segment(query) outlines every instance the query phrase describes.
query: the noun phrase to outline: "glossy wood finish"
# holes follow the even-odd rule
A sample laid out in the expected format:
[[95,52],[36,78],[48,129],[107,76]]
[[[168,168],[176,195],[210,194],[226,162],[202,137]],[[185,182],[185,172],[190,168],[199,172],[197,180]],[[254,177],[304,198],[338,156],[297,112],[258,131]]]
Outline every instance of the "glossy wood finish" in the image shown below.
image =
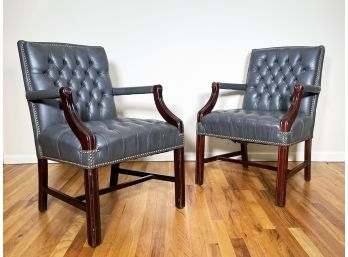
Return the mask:
[[198,185],[202,185],[204,180],[204,163],[205,161],[204,156],[205,140],[205,136],[203,135],[198,135],[197,133],[196,140],[196,159],[195,178],[195,183]]
[[[154,179],[169,181],[174,181],[176,190],[175,197],[175,203],[178,208],[183,208],[185,204],[184,167],[184,147],[180,149],[174,150],[175,177],[169,177],[153,174],[148,174],[144,175],[138,172],[132,171],[127,171],[142,178],[128,182],[118,184],[118,175],[120,171],[119,164],[113,164],[111,167],[109,183],[109,187],[99,190],[98,179],[98,169],[85,169],[85,194],[73,197],[53,188],[47,188],[47,162],[39,161],[39,190],[40,194],[39,201],[39,208],[41,212],[47,209],[47,193],[80,209],[86,211],[87,223],[87,234],[88,242],[93,248],[101,243],[101,231],[99,199],[99,195],[105,194],[149,180]],[[63,87],[59,89],[59,94],[61,98],[65,117],[69,126],[78,139],[83,150],[92,150],[96,149],[96,140],[95,136],[80,120],[74,108],[72,93],[71,89],[67,87]],[[162,94],[162,87],[156,84],[153,88],[153,92],[155,104],[159,112],[167,122],[177,127],[180,133],[184,133],[184,129],[183,122],[172,113],[167,107],[164,102]]]
[[204,116],[212,111],[217,101],[219,94],[219,84],[215,82],[213,83],[212,84],[212,90],[211,95],[208,101],[204,107],[198,112],[197,117],[197,122],[201,122],[201,121]]
[[247,169],[248,167],[248,159],[247,144],[246,142],[242,142],[241,144],[240,142],[241,147],[241,151],[242,163],[244,169]]
[[98,246],[101,242],[101,230],[100,211],[99,194],[98,171],[97,169],[85,169],[84,174],[84,180],[86,200],[86,204],[87,236],[89,245],[93,247]]
[[81,210],[86,211],[87,231],[88,242],[93,248],[101,243],[100,233],[101,229],[100,224],[100,218],[99,195],[110,193],[128,187],[153,179],[171,182],[175,182],[175,203],[177,208],[183,208],[185,205],[185,195],[184,160],[184,148],[174,150],[174,170],[175,176],[170,176],[159,174],[126,169],[122,169],[117,165],[113,166],[112,170],[118,174],[125,174],[134,176],[138,176],[141,178],[121,183],[110,186],[110,182],[115,182],[111,176],[109,180],[109,186],[101,189],[99,189],[98,180],[98,169],[85,169],[85,179],[84,183],[85,187],[85,193],[77,196],[72,196],[53,188],[47,186],[47,160],[43,160],[39,161],[39,207],[40,211],[45,211],[47,208],[47,193]]
[[109,186],[111,187],[117,185],[118,181],[119,167],[120,164],[118,163],[114,164],[111,165],[110,175],[110,179]]
[[180,209],[185,207],[185,176],[184,169],[185,171],[184,164],[184,149],[182,146],[182,148],[174,150],[174,161],[175,181],[175,203],[176,207]]
[[75,198],[60,191],[50,187],[49,186],[46,190],[47,193],[52,196],[56,198],[81,210],[86,211],[86,203],[77,198]]
[[242,155],[242,152],[240,151],[235,151],[237,152],[233,152],[219,155],[211,157],[205,158],[204,159],[204,163],[212,162],[213,161],[222,160],[224,158],[228,158]]
[[287,146],[281,146],[279,147],[278,148],[278,166],[276,184],[275,200],[275,204],[280,207],[281,207],[285,206],[286,194],[287,173],[288,161],[288,155],[289,147]]
[[[305,170],[305,180],[310,181],[310,170],[311,164],[310,160],[311,152],[311,140],[305,142],[305,162],[290,171],[287,167],[288,159],[288,146],[278,146],[278,162],[277,167],[272,166],[248,161],[247,142],[240,142],[241,146],[240,154],[242,158],[242,161],[229,158],[228,154],[220,155],[204,159],[204,135],[197,135],[196,146],[196,184],[202,185],[204,180],[204,163],[219,160],[230,162],[241,163],[244,169],[248,169],[248,165],[277,171],[276,201],[276,205],[282,207],[285,205],[286,185],[287,178],[292,176],[304,168]],[[280,122],[280,132],[290,132],[292,125],[296,118],[300,107],[302,95],[305,87],[301,84],[295,84],[291,105],[289,109],[282,118]],[[204,116],[208,114],[213,110],[219,95],[220,84],[214,82],[212,86],[212,92],[210,98],[204,107],[197,113],[197,123],[201,122]],[[309,91],[316,90],[318,89],[310,89]]]
[[295,167],[291,169],[288,169],[287,172],[287,179],[288,179],[303,169],[304,169],[308,166],[308,162],[306,161],[305,161],[301,163]]
[[151,175],[153,179],[154,179],[171,182],[175,182],[175,177],[161,174],[152,172],[147,172],[135,170],[132,170],[120,168],[119,170],[119,174],[130,175],[134,176],[138,176],[142,177],[144,176]]
[[305,168],[304,178],[306,181],[310,181],[311,179],[311,155],[312,143],[312,139],[305,141],[305,153],[304,158],[306,162],[307,160],[307,166]]
[[81,121],[76,113],[73,102],[72,90],[68,87],[62,87],[58,90],[62,101],[62,105],[64,113],[65,118],[69,126],[78,139],[81,144],[82,150],[92,150],[96,148],[96,140],[94,135]]
[[302,94],[304,87],[302,84],[296,84],[294,88],[293,96],[292,97],[292,101],[291,105],[289,109],[282,118],[280,122],[280,131],[285,132],[289,132],[291,129],[292,125],[295,120],[298,113],[300,107]]
[[38,207],[40,212],[43,212],[47,210],[47,194],[46,190],[48,186],[48,167],[47,160],[45,159],[38,159]]
[[[196,257],[229,257],[234,256],[269,257],[344,256],[345,236],[344,163],[312,163],[313,183],[304,183],[302,174],[296,174],[288,181],[287,204],[283,209],[273,205],[276,173],[250,166],[248,171],[243,171],[241,165],[227,162],[213,162],[205,165],[205,184],[201,187],[194,184],[195,163],[188,161],[185,165],[186,171],[186,207],[182,209],[174,208],[174,184],[153,180],[109,194],[100,197],[101,212],[102,244],[95,248],[88,246],[86,238],[86,220],[83,212],[51,197],[48,197],[48,211],[41,213],[37,211],[37,165],[5,165],[3,174],[4,178],[4,193],[3,254],[8,257],[31,256],[45,257],[49,256],[82,257],[98,256],[131,257],[135,256]],[[79,168],[63,164],[49,164],[49,185],[71,195],[78,195],[84,192],[83,182],[85,177]],[[121,168],[150,171],[155,170],[164,175],[171,175],[174,167],[173,162],[133,162],[121,164]],[[109,185],[110,167],[99,168],[99,183],[101,187]],[[133,177],[126,175],[119,175],[119,183],[130,181]],[[298,164],[289,162],[289,170]]]
[[164,101],[162,93],[163,89],[161,85],[154,85],[153,88],[153,92],[155,104],[157,108],[157,109],[166,122],[167,122],[177,127],[182,134],[184,131],[184,129],[183,122],[169,110]]

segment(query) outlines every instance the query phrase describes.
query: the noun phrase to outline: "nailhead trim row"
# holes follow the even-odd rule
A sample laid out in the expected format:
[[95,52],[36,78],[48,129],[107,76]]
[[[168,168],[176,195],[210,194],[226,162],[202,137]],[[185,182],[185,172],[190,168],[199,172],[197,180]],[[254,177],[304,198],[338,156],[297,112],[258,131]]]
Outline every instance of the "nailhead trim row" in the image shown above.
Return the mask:
[[82,150],[81,148],[80,152],[85,154],[99,152],[100,150],[100,149],[86,150]]
[[[23,57],[24,66],[25,72],[25,78],[27,86],[29,91],[33,91],[32,83],[30,75],[28,63],[26,54],[24,48],[24,42],[21,42],[20,47],[21,53]],[[37,139],[38,137],[41,132],[41,130],[38,118],[37,104],[30,102],[30,106],[32,110],[34,118],[35,129],[35,133]],[[55,46],[57,47],[62,46],[80,48],[89,48],[89,47],[77,45],[68,44],[60,43],[39,43],[41,44],[51,46]],[[37,147],[39,152],[39,156],[37,157],[43,156],[42,150],[40,146],[38,145]],[[101,48],[103,47],[97,46],[93,46],[96,48]]]
[[[321,50],[319,60],[319,64],[318,71],[316,76],[315,83],[315,84],[313,85],[318,86],[320,77],[321,77],[322,67],[323,62],[323,58],[324,52],[322,47]],[[312,114],[314,109],[314,106],[317,100],[317,95],[314,95],[312,99],[311,109],[310,110],[310,114]]]
[[90,169],[98,168],[104,166],[108,166],[108,165],[121,162],[151,155],[159,153],[167,152],[168,151],[178,149],[184,147],[184,144],[181,145],[172,147],[171,147],[153,151],[135,155],[119,159],[112,161],[101,163],[94,165],[93,162],[91,153],[89,153],[89,158],[91,158],[91,162],[89,159],[89,164],[88,166],[82,165],[78,163],[73,162],[59,159],[57,158],[45,156],[41,156],[44,158],[56,161],[58,161],[75,165],[83,168]]
[[40,42],[40,44],[45,45],[58,47],[63,46],[69,47],[82,48],[88,48],[92,47],[99,48],[103,48],[100,46],[87,46],[77,45],[62,43],[50,43]]
[[[309,140],[307,139],[301,140],[290,144],[274,142],[259,140],[245,138],[233,137],[229,136],[212,134],[206,133],[198,133],[197,131],[197,135],[211,136],[214,137],[226,139],[230,139],[238,141],[245,141],[255,143],[266,144],[270,145],[274,145],[287,146],[299,143],[303,141]],[[284,137],[282,141],[284,141],[285,138]]]
[[[23,58],[25,71],[25,76],[27,83],[27,84],[29,91],[33,91],[32,85],[31,82],[30,74],[28,69],[28,65],[26,55],[24,49],[24,43],[21,43],[20,47]],[[36,137],[37,139],[41,131],[38,119],[37,109],[36,108],[36,104],[32,102],[30,102],[30,105],[32,109],[34,118],[35,129],[36,135]],[[39,152],[39,157],[43,155],[42,151],[40,146],[38,146]]]

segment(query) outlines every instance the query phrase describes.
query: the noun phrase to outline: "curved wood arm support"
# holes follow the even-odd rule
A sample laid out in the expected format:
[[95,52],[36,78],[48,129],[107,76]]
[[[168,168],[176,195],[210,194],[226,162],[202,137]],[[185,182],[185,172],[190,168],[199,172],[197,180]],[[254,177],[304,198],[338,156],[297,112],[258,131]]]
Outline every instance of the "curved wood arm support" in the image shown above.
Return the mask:
[[184,133],[184,129],[183,122],[171,112],[165,104],[163,99],[162,92],[163,89],[161,85],[154,85],[153,88],[153,92],[155,104],[159,112],[166,122],[167,122],[175,126],[179,129],[180,133]]
[[197,117],[197,122],[201,122],[204,116],[211,112],[215,105],[217,101],[219,94],[219,90],[220,86],[219,83],[214,82],[212,85],[212,92],[210,98],[204,107],[198,112]]
[[77,115],[73,104],[73,99],[71,89],[67,87],[63,87],[59,89],[59,94],[61,98],[62,102],[63,109],[66,120],[68,124],[80,142],[83,150],[92,150],[96,148],[96,140],[94,135],[81,121]]
[[289,109],[282,118],[280,122],[280,131],[283,132],[289,132],[296,117],[298,113],[300,107],[302,94],[305,87],[301,84],[296,84],[294,88],[293,97],[291,105]]

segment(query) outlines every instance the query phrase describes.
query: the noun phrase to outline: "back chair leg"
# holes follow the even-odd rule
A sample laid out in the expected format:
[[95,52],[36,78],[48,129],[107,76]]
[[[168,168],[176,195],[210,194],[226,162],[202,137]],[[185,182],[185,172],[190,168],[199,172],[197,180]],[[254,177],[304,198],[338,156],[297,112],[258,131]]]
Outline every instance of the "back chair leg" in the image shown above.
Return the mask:
[[205,140],[205,136],[203,135],[197,135],[196,142],[196,165],[195,182],[196,184],[201,185],[203,184],[204,176],[204,156]]
[[242,160],[242,164],[244,169],[248,169],[248,160],[247,147],[247,143],[243,142],[241,144]]
[[312,143],[312,139],[305,141],[305,154],[304,158],[306,162],[307,160],[307,166],[305,168],[304,177],[305,181],[310,181],[311,179],[311,155]]
[[90,246],[95,247],[101,243],[101,234],[100,211],[99,196],[98,173],[98,169],[85,169],[84,174],[85,191],[86,197],[86,206],[87,228],[87,232],[88,242]]
[[185,207],[185,174],[184,169],[185,171],[184,164],[184,147],[182,147],[182,148],[174,150],[174,157],[175,187],[175,203],[176,207],[180,209]]
[[110,177],[110,181],[109,183],[110,187],[115,186],[117,185],[118,181],[119,170],[120,164],[118,163],[114,164],[111,165]]
[[47,159],[38,159],[38,207],[40,212],[43,212],[47,210],[47,192],[45,191],[48,186],[48,170]]
[[279,146],[278,149],[278,165],[276,183],[276,189],[275,204],[280,207],[281,207],[285,206],[286,194],[287,173],[288,161],[288,156],[289,146]]

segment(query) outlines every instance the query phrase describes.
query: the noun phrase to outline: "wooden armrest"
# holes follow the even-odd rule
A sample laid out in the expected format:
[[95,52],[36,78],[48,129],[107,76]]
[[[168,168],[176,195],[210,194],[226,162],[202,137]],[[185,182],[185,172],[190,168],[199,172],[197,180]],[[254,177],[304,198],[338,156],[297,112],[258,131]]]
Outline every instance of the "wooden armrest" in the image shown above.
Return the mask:
[[184,128],[183,123],[180,119],[171,112],[165,104],[163,98],[162,93],[163,89],[161,85],[154,85],[153,88],[153,92],[155,104],[157,109],[166,122],[167,122],[173,125],[179,129],[180,133],[184,133]]
[[80,142],[83,150],[92,150],[96,149],[96,140],[94,135],[81,121],[76,113],[73,102],[72,92],[70,88],[66,87],[63,87],[59,89],[59,94],[61,98],[62,102],[63,109],[66,120],[68,124]]
[[219,94],[219,83],[214,82],[212,85],[212,92],[210,97],[208,101],[202,109],[198,112],[197,117],[197,122],[201,122],[204,116],[211,112],[215,105],[217,101]]
[[300,107],[302,94],[305,87],[301,84],[296,84],[294,88],[293,97],[291,105],[289,109],[282,118],[280,122],[280,131],[283,132],[289,132],[292,126],[292,125],[296,118]]

